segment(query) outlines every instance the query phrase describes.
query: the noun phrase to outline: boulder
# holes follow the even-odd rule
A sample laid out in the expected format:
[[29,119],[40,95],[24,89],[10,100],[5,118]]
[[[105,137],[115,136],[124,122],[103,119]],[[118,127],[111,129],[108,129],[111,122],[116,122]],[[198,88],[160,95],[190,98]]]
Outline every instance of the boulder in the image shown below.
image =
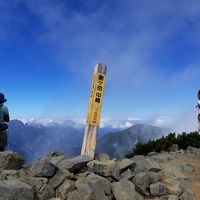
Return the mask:
[[98,175],[92,174],[86,177],[83,177],[76,181],[75,184],[77,188],[82,184],[88,184],[94,182],[94,180],[98,182],[100,182],[101,187],[103,187],[104,193],[108,195],[112,194],[111,193],[111,185],[109,181],[107,179],[100,176]]
[[43,193],[47,193],[46,192],[43,187],[45,186],[43,185],[47,185],[48,180],[47,178],[37,177],[28,177],[24,178],[21,180],[31,186],[34,190],[35,198],[38,199],[36,198],[43,199],[38,197],[44,196]]
[[0,199],[3,200],[9,200],[14,199],[19,200],[17,199],[29,200],[33,200],[34,198],[34,192],[32,188],[28,185],[27,184],[22,182],[19,180],[8,180],[4,181],[1,181],[0,184]]
[[0,152],[0,169],[16,170],[21,168],[24,163],[24,161],[22,157],[18,154],[16,152],[8,151],[3,151],[5,152]]
[[181,200],[195,200],[196,199],[191,189],[189,188],[184,192],[183,193],[179,198]]
[[151,157],[149,157],[145,158],[144,156],[138,155],[140,156],[136,156],[131,159],[132,160],[135,162],[135,171],[136,173],[146,171],[150,171],[157,172],[161,171],[161,169],[158,162],[154,159]]
[[178,200],[178,196],[176,195],[169,195],[168,198],[168,200]]
[[171,178],[170,177],[178,179],[182,178],[186,178],[184,174],[183,175],[181,167],[177,165],[178,166],[173,165],[173,167],[169,162],[167,163],[160,163],[160,168],[161,166],[163,176],[167,177]]
[[135,196],[136,200],[144,200],[144,197],[138,193],[136,192],[135,191]]
[[149,176],[149,184],[160,182],[161,176],[161,172],[156,172],[148,171],[147,173]]
[[186,150],[186,153],[190,153],[200,155],[200,149],[194,148],[196,147],[188,146]]
[[149,153],[148,154],[149,157],[155,156],[159,154],[158,152],[151,152]]
[[69,158],[67,157],[60,152],[56,151],[54,151],[45,156],[40,159],[40,160],[50,162],[50,161],[63,156],[66,158]]
[[169,151],[175,152],[179,150],[178,144],[173,144],[169,149]]
[[47,184],[44,184],[37,193],[36,196],[39,200],[45,200],[50,199],[56,197],[56,194],[54,189]]
[[188,164],[183,164],[182,166],[184,171],[190,173],[194,172],[195,170],[191,164],[187,163]]
[[56,165],[59,169],[66,169],[70,171],[71,172],[75,173],[80,171],[86,164],[87,163],[92,160],[90,159],[92,158],[90,158],[87,156],[77,156],[77,157],[70,159],[65,159],[60,162]]
[[49,159],[44,159],[46,160],[53,164],[53,165],[58,166],[59,164],[60,163],[64,160],[70,159],[68,157],[64,155],[61,155],[56,157],[52,157]]
[[100,181],[96,179],[94,179],[89,182],[84,184],[79,184],[77,190],[74,191],[69,194],[68,199],[69,200],[79,200],[77,199],[84,200],[108,200],[108,197],[105,195],[103,186],[102,185]]
[[136,165],[134,161],[130,159],[124,159],[120,161],[117,163],[117,165],[119,168],[119,172],[120,174],[124,172],[129,169],[132,170],[134,170],[134,168]]
[[116,179],[119,179],[119,170],[118,166],[117,166],[115,161],[107,161],[105,162],[94,160],[87,163],[88,170],[92,172],[96,173],[102,176],[108,177],[110,176]]
[[102,162],[110,160],[109,155],[105,153],[99,153],[95,155],[95,160],[102,161]]
[[113,183],[111,187],[112,187],[112,192],[114,196],[116,199],[117,200],[136,200],[136,195],[135,188],[134,184],[126,179],[122,179],[118,182]]
[[47,161],[41,160],[37,162],[31,166],[30,171],[32,172],[33,176],[40,177],[52,177],[56,172],[57,171],[57,167],[51,163]]
[[63,200],[60,198],[50,198],[52,199],[48,199],[51,200]]
[[2,170],[0,174],[0,180],[14,180],[19,178],[20,176],[20,175],[19,171],[15,170]]
[[130,180],[133,179],[134,175],[135,177],[135,173],[129,169],[126,170],[126,171],[120,174],[120,179],[121,179],[125,178]]
[[147,188],[149,188],[149,176],[148,174],[144,172],[141,172],[137,174],[136,175],[133,180],[133,182],[135,186],[136,191],[143,195],[147,196],[149,195],[149,191],[148,193]]
[[166,194],[167,192],[165,188],[162,183],[158,182],[156,183],[154,183],[150,185],[150,194],[155,197],[159,197]]
[[72,179],[73,177],[73,173],[71,173],[66,169],[61,169],[50,179],[48,185],[49,183],[49,186],[55,189],[57,188],[63,183],[65,179]]
[[56,191],[57,197],[60,197],[62,199],[67,199],[69,193],[75,190],[75,186],[74,181],[67,179],[66,179],[60,187],[59,185],[59,187]]
[[164,187],[168,194],[172,194],[179,195],[183,192],[183,190],[180,186],[180,182],[174,178],[166,178],[162,183]]
[[174,155],[172,155],[167,152],[162,152],[164,153],[160,153],[157,155],[153,156],[153,158],[156,162],[161,163],[166,163],[170,160],[174,160],[174,158],[175,160]]

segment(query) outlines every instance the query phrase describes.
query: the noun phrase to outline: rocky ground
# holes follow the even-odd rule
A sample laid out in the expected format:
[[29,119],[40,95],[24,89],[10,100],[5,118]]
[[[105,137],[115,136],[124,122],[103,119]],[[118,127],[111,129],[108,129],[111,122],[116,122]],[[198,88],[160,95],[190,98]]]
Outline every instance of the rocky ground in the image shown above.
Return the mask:
[[200,150],[192,147],[188,147],[187,151],[174,149],[173,151],[158,153],[153,152],[146,156],[136,156],[130,159],[116,160],[110,160],[108,155],[104,154],[98,154],[94,160],[91,160],[87,157],[82,157],[68,158],[58,152],[54,152],[38,161],[32,165],[28,166],[23,166],[23,158],[14,152],[8,151],[0,153],[0,200],[78,200],[154,200],[200,200]]

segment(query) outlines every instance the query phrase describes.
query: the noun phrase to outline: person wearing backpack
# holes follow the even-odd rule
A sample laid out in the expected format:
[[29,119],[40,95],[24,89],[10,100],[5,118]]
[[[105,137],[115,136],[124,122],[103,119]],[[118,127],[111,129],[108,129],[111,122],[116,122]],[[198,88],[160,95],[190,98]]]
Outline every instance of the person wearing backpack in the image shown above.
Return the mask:
[[199,126],[198,129],[199,133],[200,131],[200,89],[197,94],[198,99],[198,103],[196,107],[198,108],[199,112],[197,117]]
[[1,94],[0,92],[0,151],[4,151],[6,146],[7,146],[7,140],[8,124],[6,124],[10,121],[9,112],[7,106],[4,105],[4,104],[7,100],[2,92]]

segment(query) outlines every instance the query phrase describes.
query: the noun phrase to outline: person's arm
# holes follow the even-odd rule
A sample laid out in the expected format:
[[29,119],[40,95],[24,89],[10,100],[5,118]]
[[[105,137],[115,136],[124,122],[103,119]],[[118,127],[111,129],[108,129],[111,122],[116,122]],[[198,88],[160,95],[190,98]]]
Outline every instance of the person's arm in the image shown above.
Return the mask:
[[10,120],[8,108],[5,106],[4,109],[5,107],[4,114],[4,120],[5,122],[9,122]]
[[4,120],[5,122],[9,122],[10,120],[9,113],[8,115],[4,115]]

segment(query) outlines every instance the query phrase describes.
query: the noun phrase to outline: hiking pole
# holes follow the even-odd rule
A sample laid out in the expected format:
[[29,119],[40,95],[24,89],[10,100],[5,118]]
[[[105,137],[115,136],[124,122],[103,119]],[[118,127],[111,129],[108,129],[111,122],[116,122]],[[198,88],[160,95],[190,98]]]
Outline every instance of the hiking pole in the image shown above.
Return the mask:
[[99,125],[102,106],[103,97],[104,91],[104,87],[106,78],[106,74],[107,66],[104,64],[99,63],[95,66],[92,84],[91,92],[90,96],[89,103],[87,118],[84,135],[82,146],[81,155],[85,156],[89,156],[92,159],[94,159],[95,150],[96,146],[96,139]]

